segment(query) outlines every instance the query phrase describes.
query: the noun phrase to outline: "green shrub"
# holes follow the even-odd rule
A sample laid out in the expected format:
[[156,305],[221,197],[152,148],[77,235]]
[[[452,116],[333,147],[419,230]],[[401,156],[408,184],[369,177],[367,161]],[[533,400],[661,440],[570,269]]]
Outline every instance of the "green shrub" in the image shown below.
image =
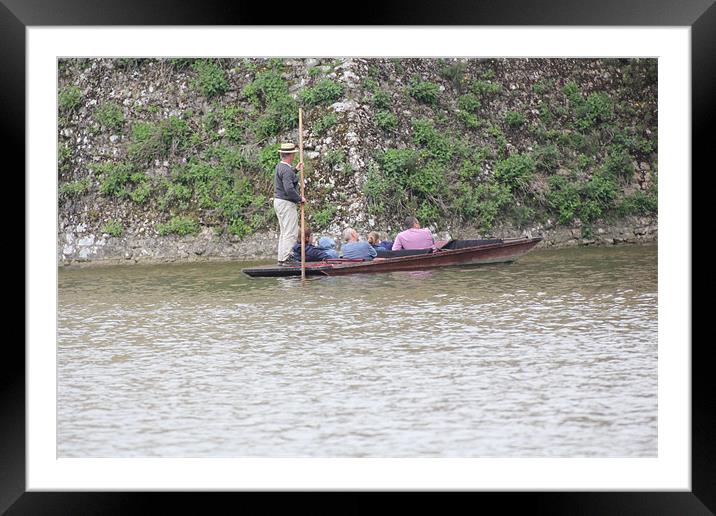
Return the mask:
[[438,197],[447,192],[447,186],[445,168],[442,164],[435,160],[430,160],[423,166],[418,168],[409,178],[405,183],[405,186],[423,195],[421,197],[430,198]]
[[577,103],[575,112],[577,119],[577,125],[582,129],[587,129],[595,126],[598,124],[609,121],[613,118],[613,106],[610,98],[606,93],[600,92],[590,94],[585,101]]
[[469,93],[459,97],[457,103],[459,109],[468,113],[473,113],[477,111],[481,106],[481,102],[477,96],[471,93]]
[[[654,143],[648,139],[642,137],[635,134],[635,130],[631,128],[616,129],[613,136],[612,143],[619,146],[626,148],[629,152],[644,156],[646,156],[654,152]],[[652,140],[655,141],[655,137],[651,136]]]
[[376,124],[380,129],[387,132],[392,131],[397,127],[398,121],[396,116],[392,113],[388,111],[380,111],[375,115]]
[[139,204],[144,204],[151,194],[152,190],[145,173],[135,171],[134,166],[130,163],[116,163],[108,162],[94,166],[94,171],[100,175],[101,181],[99,190],[102,195],[121,198],[129,198],[133,201]]
[[343,94],[344,88],[342,84],[328,79],[324,79],[315,84],[315,86],[304,89],[300,94],[300,98],[305,105],[312,106],[322,104],[331,103],[341,98]]
[[95,109],[94,116],[95,120],[104,128],[112,130],[120,130],[124,122],[124,117],[122,107],[114,102],[107,102],[102,104]]
[[631,157],[628,151],[623,147],[616,145],[611,147],[609,154],[604,163],[604,169],[606,173],[612,177],[624,180],[629,182],[633,177],[635,172]]
[[137,184],[135,187],[129,194],[132,201],[138,204],[144,204],[147,200],[151,194],[152,190],[150,184],[145,178],[133,181]]
[[157,224],[156,228],[159,234],[162,236],[173,234],[183,236],[197,233],[199,230],[199,226],[197,222],[187,217],[175,216],[166,224]]
[[408,92],[410,96],[421,102],[431,105],[435,105],[438,101],[439,89],[438,85],[428,81],[423,81],[419,78],[415,77],[411,81],[408,87]]
[[399,178],[413,173],[416,169],[420,158],[419,153],[411,149],[389,149],[376,155],[376,160],[385,176],[391,178]]
[[490,125],[487,130],[488,134],[493,137],[496,141],[497,151],[496,153],[498,157],[505,156],[506,152],[507,141],[503,131],[499,126],[495,125]]
[[476,128],[481,126],[481,122],[477,115],[475,114],[481,106],[481,102],[477,96],[471,93],[469,93],[459,97],[457,102],[458,108],[457,117],[469,128]]
[[363,191],[367,199],[369,212],[385,215],[396,211],[396,207],[390,205],[392,198],[390,194],[394,184],[392,180],[384,176],[372,162],[368,168],[368,172],[363,187]]
[[232,220],[228,226],[228,232],[231,234],[242,238],[252,232],[252,229],[250,225],[246,223],[246,221],[240,218]]
[[533,93],[540,95],[544,93],[549,89],[553,87],[553,81],[549,80],[545,80],[543,79],[533,84],[531,90],[532,88]]
[[101,194],[107,196],[124,197],[128,195],[127,185],[131,182],[130,177],[134,172],[134,166],[130,163],[116,163],[108,162],[94,166],[94,171],[100,175],[101,181],[99,190]]
[[577,84],[572,79],[565,84],[563,88],[563,92],[571,104],[580,105],[583,101],[581,90]]
[[475,184],[464,182],[459,185],[458,193],[453,200],[453,207],[462,218],[468,221],[476,219],[480,228],[486,231],[490,230],[499,214],[508,206],[515,201],[507,185],[491,182]]
[[256,128],[258,136],[265,138],[270,137],[297,126],[298,122],[298,103],[288,95],[272,102],[268,105],[264,114],[257,121]]
[[582,154],[580,154],[577,159],[577,168],[581,171],[585,171],[589,169],[594,163],[594,161],[592,157]]
[[66,112],[75,110],[81,104],[82,98],[82,94],[80,88],[76,86],[69,86],[60,91],[58,102],[60,110]]
[[352,173],[352,168],[349,162],[346,157],[345,153],[341,150],[328,150],[323,157],[323,161],[327,164],[330,169],[334,169],[339,168],[343,173],[348,174]]
[[59,188],[59,195],[66,197],[77,197],[81,196],[85,194],[89,191],[90,185],[90,181],[88,177],[84,179],[64,184]]
[[341,150],[328,150],[325,154],[323,159],[328,166],[332,168],[344,162],[346,157],[344,152]]
[[584,206],[580,212],[580,216],[583,220],[590,221],[601,217],[606,211],[612,207],[616,198],[619,189],[615,180],[607,174],[603,173],[595,173],[591,179],[582,186],[581,190]]
[[364,77],[361,82],[362,87],[367,91],[374,94],[379,87],[379,84],[377,80],[370,76],[368,77]]
[[186,208],[192,196],[192,189],[185,184],[173,182],[166,182],[164,190],[164,194],[159,199],[159,208],[161,211],[165,211],[171,206],[178,206],[181,208]]
[[496,163],[494,176],[497,181],[501,183],[509,186],[511,190],[526,190],[530,184],[534,176],[534,172],[536,167],[533,158],[528,154],[513,154],[507,158]]
[[478,177],[482,170],[483,155],[479,153],[471,158],[463,161],[459,170],[458,176],[461,181],[471,181]]
[[248,120],[245,111],[240,107],[233,105],[225,107],[221,111],[221,115],[224,131],[224,137],[230,141],[235,142],[240,142],[244,141],[244,136]]
[[412,125],[414,134],[413,142],[426,148],[431,156],[444,163],[448,162],[453,158],[455,149],[453,143],[449,137],[437,130],[433,124],[432,120],[426,119],[414,120]]
[[445,215],[446,198],[449,193],[447,167],[437,159],[425,159],[429,154],[424,155],[411,149],[389,149],[375,154],[376,165],[369,165],[367,178],[363,188],[368,202],[369,213],[385,215],[390,219],[396,221],[408,214],[417,215],[423,220],[436,221]]
[[321,209],[310,214],[310,218],[311,224],[314,228],[318,229],[322,229],[327,227],[331,222],[335,216],[336,210],[335,206],[330,205]]
[[229,85],[224,70],[215,61],[209,60],[198,60],[193,63],[192,67],[197,74],[196,84],[203,95],[208,98],[223,95],[228,89]]
[[149,122],[137,122],[132,129],[131,141],[128,150],[128,157],[138,163],[145,163],[152,160],[166,158],[173,149],[185,146],[189,130],[185,120],[172,116],[156,124]]
[[68,145],[64,144],[58,146],[58,168],[59,172],[64,173],[69,172],[71,166],[72,149]]
[[[233,174],[248,168],[252,165],[251,164],[249,159],[241,148],[221,145],[217,147],[214,151],[215,156],[219,158],[220,164],[226,173]],[[210,155],[208,152],[206,156]]]
[[568,130],[557,133],[556,139],[559,144],[583,154],[591,156],[592,155],[596,155],[600,150],[602,146],[600,142],[598,133],[591,133],[587,135],[581,133],[577,131]]
[[258,73],[253,81],[242,90],[242,95],[253,104],[257,107],[265,106],[289,96],[288,85],[281,77],[279,72],[272,70],[269,70]]
[[458,119],[463,122],[465,126],[471,129],[475,129],[481,127],[483,124],[482,120],[476,115],[472,113],[460,110],[458,110],[457,115]]
[[564,224],[568,224],[576,217],[581,205],[581,201],[578,189],[563,176],[551,176],[548,180],[549,190],[546,197],[549,207],[553,209],[557,216],[558,222]]
[[630,195],[623,198],[616,209],[618,214],[623,217],[633,215],[647,215],[656,214],[658,211],[658,201],[655,195],[639,190]]
[[416,217],[425,224],[437,223],[441,219],[440,209],[433,203],[429,201],[422,201],[419,206],[416,212]]
[[329,129],[337,124],[338,119],[336,114],[331,112],[327,114],[316,120],[313,124],[313,128],[314,132],[318,135],[324,135],[327,131]]
[[259,166],[262,172],[268,177],[273,178],[274,173],[279,160],[279,155],[278,151],[280,147],[280,143],[277,143],[266,146],[260,150],[258,160]]
[[383,90],[379,90],[374,93],[372,100],[372,103],[374,107],[381,110],[385,110],[389,108],[391,104],[391,97],[389,93]]
[[121,222],[110,220],[105,225],[102,229],[102,232],[114,237],[121,237],[123,233],[123,226]]
[[553,119],[553,113],[549,105],[545,103],[540,105],[539,112],[539,117],[542,122],[547,125],[551,123]]
[[511,127],[518,127],[522,125],[526,122],[524,115],[518,112],[511,111],[506,113],[504,118],[506,123]]
[[479,96],[483,96],[486,94],[498,94],[502,92],[502,85],[488,81],[482,80],[478,80],[473,82],[470,89],[475,94]]
[[536,169],[548,173],[552,173],[557,169],[561,156],[559,151],[556,146],[552,144],[536,147],[533,153]]

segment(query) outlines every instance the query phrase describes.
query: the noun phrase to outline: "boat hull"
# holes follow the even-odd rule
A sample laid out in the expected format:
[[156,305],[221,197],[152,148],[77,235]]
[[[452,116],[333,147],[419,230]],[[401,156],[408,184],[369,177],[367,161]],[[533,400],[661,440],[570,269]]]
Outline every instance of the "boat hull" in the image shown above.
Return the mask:
[[480,265],[513,262],[533,248],[542,238],[538,238],[511,243],[495,244],[471,248],[441,251],[430,254],[387,259],[381,261],[361,262],[332,268],[324,272],[329,276],[362,273],[385,272],[420,270],[450,266],[471,265]]
[[[422,270],[442,267],[466,265],[480,265],[513,262],[536,246],[543,238],[522,239],[508,240],[497,243],[459,249],[442,250],[429,254],[424,254],[391,258],[377,259],[370,261],[346,262],[338,260],[307,264],[306,269],[306,275],[320,275],[335,276],[353,274]],[[301,276],[301,266],[294,267],[261,267],[241,270],[246,274],[253,277]]]

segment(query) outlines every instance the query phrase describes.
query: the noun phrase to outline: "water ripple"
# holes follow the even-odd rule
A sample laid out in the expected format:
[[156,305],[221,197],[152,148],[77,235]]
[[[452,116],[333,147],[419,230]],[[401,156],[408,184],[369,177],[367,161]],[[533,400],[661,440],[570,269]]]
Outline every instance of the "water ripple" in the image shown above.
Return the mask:
[[657,308],[656,246],[535,252],[512,264],[430,271],[312,279],[304,284],[296,278],[249,279],[239,272],[245,264],[203,264],[60,270],[58,328],[58,451],[62,457],[317,457],[321,456],[386,457],[655,457],[657,450]]

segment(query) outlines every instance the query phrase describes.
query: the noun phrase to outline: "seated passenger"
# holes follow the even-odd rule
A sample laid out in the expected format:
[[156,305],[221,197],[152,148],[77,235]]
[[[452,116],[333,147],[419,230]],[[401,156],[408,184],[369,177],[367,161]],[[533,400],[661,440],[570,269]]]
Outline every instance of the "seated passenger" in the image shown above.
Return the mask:
[[392,247],[394,242],[393,240],[389,240],[389,236],[386,232],[382,232],[381,235],[381,239],[382,239],[379,244],[379,245],[383,246],[386,250],[392,250]]
[[358,233],[352,228],[346,228],[343,233],[343,238],[345,242],[341,248],[342,257],[349,259],[362,259],[371,260],[377,256],[377,251],[367,242],[363,241],[359,241]]
[[[380,242],[380,236],[378,232],[370,232],[367,236],[368,242],[374,249],[379,250],[391,250],[391,247],[384,245],[384,242]],[[392,247],[392,242],[391,245]]]
[[[325,260],[331,257],[326,251],[311,244],[311,229],[307,226],[304,231],[305,253],[305,261],[320,261]],[[300,263],[301,261],[301,244],[300,241],[294,245],[292,250],[293,252],[292,257],[294,261]]]
[[335,247],[336,245],[334,239],[326,236],[319,238],[318,244],[318,248],[324,250],[332,258],[338,258],[339,254]]
[[391,250],[412,249],[423,249],[430,248],[435,249],[435,243],[431,232],[428,228],[421,229],[418,220],[414,217],[410,216],[405,219],[405,230],[397,235]]

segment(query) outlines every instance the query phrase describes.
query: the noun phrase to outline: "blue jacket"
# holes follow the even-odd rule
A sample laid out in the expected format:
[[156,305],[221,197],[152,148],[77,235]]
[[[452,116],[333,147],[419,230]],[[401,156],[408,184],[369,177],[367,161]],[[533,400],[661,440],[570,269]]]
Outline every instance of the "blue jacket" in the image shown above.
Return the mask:
[[343,258],[354,259],[360,258],[370,260],[377,256],[376,250],[367,242],[363,241],[351,242],[343,244],[341,248],[342,256]]
[[[305,247],[305,257],[306,261],[321,261],[332,257],[324,250],[308,243]],[[301,261],[301,245],[297,242],[293,247],[293,258],[297,261]]]

